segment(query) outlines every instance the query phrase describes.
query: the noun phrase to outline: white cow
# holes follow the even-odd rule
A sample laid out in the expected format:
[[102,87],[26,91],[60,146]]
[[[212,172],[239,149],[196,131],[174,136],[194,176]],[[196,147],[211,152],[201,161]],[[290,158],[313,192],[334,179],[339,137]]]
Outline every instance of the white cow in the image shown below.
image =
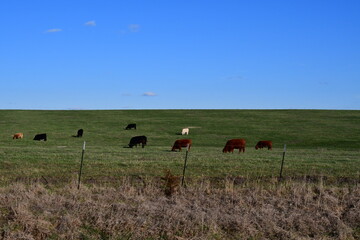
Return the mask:
[[182,131],[182,135],[186,135],[184,134],[188,135],[189,133],[189,128],[183,128]]

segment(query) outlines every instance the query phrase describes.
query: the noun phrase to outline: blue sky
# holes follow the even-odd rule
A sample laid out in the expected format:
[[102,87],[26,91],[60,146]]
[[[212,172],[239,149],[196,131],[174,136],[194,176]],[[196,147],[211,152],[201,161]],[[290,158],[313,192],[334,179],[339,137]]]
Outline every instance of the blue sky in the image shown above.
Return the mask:
[[303,109],[360,109],[360,1],[356,0],[255,0],[251,1],[233,0],[135,0],[77,1],[12,0],[0,2],[1,37],[0,42],[0,109]]

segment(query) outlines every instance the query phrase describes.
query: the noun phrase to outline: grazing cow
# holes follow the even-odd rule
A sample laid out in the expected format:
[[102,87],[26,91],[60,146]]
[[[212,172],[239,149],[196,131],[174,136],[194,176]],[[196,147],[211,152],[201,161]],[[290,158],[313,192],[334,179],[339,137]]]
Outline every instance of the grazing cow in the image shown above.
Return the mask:
[[44,134],[39,134],[35,135],[34,139],[32,140],[36,140],[41,141],[42,140],[47,141],[47,137],[46,133],[42,133]]
[[23,137],[23,133],[17,133],[13,135],[13,139],[22,139]]
[[256,151],[259,147],[261,149],[265,147],[269,148],[268,149],[268,150],[272,150],[272,141],[259,141],[256,145],[255,147]]
[[189,128],[183,128],[182,131],[182,135],[186,135],[184,134],[188,135],[189,133]]
[[188,145],[188,150],[190,150],[192,144],[192,140],[190,139],[179,139],[181,140],[176,140],[173,146],[171,151],[176,151],[174,150],[179,149],[180,152],[182,147],[187,147]]
[[136,124],[128,124],[126,128],[124,129],[126,130],[135,129],[136,131]]
[[234,149],[239,149],[239,154],[241,151],[245,152],[245,147],[246,143],[245,139],[230,139],[232,140],[228,140],[224,148],[223,149],[223,153],[225,153],[229,152],[233,153]]
[[77,137],[82,137],[83,135],[83,129],[79,129],[77,132],[76,138]]
[[142,144],[142,148],[144,148],[144,147],[147,143],[147,137],[145,136],[134,136],[136,137],[132,137],[129,144],[128,144],[131,149],[134,146],[138,147],[137,146],[137,145]]

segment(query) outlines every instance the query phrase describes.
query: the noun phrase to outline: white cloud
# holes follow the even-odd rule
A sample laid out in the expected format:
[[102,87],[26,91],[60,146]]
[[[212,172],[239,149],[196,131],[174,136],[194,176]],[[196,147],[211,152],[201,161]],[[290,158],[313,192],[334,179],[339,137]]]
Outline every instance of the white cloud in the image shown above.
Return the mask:
[[56,29],[50,29],[45,32],[47,33],[53,33],[62,31],[62,29],[54,28]]
[[87,26],[96,26],[96,22],[93,20],[91,21],[89,21],[84,24]]
[[128,27],[131,32],[138,32],[140,29],[140,25],[138,24],[130,24]]
[[141,95],[143,96],[157,96],[157,94],[153,92],[146,92]]

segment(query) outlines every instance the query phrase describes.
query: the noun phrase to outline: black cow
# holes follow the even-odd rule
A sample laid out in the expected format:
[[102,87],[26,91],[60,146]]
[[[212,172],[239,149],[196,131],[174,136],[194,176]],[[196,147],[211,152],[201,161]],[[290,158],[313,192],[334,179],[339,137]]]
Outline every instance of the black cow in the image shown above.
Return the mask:
[[79,129],[77,132],[76,138],[77,137],[82,137],[83,135],[83,129]]
[[36,140],[41,141],[42,140],[47,141],[47,137],[46,133],[42,133],[44,134],[39,134],[35,135],[34,139],[32,140]]
[[124,129],[126,130],[135,129],[136,131],[136,124],[128,124],[126,128]]
[[134,136],[136,137],[132,137],[129,144],[128,144],[131,149],[134,146],[138,147],[137,146],[137,145],[142,144],[142,147],[143,149],[147,142],[147,137],[145,136]]

